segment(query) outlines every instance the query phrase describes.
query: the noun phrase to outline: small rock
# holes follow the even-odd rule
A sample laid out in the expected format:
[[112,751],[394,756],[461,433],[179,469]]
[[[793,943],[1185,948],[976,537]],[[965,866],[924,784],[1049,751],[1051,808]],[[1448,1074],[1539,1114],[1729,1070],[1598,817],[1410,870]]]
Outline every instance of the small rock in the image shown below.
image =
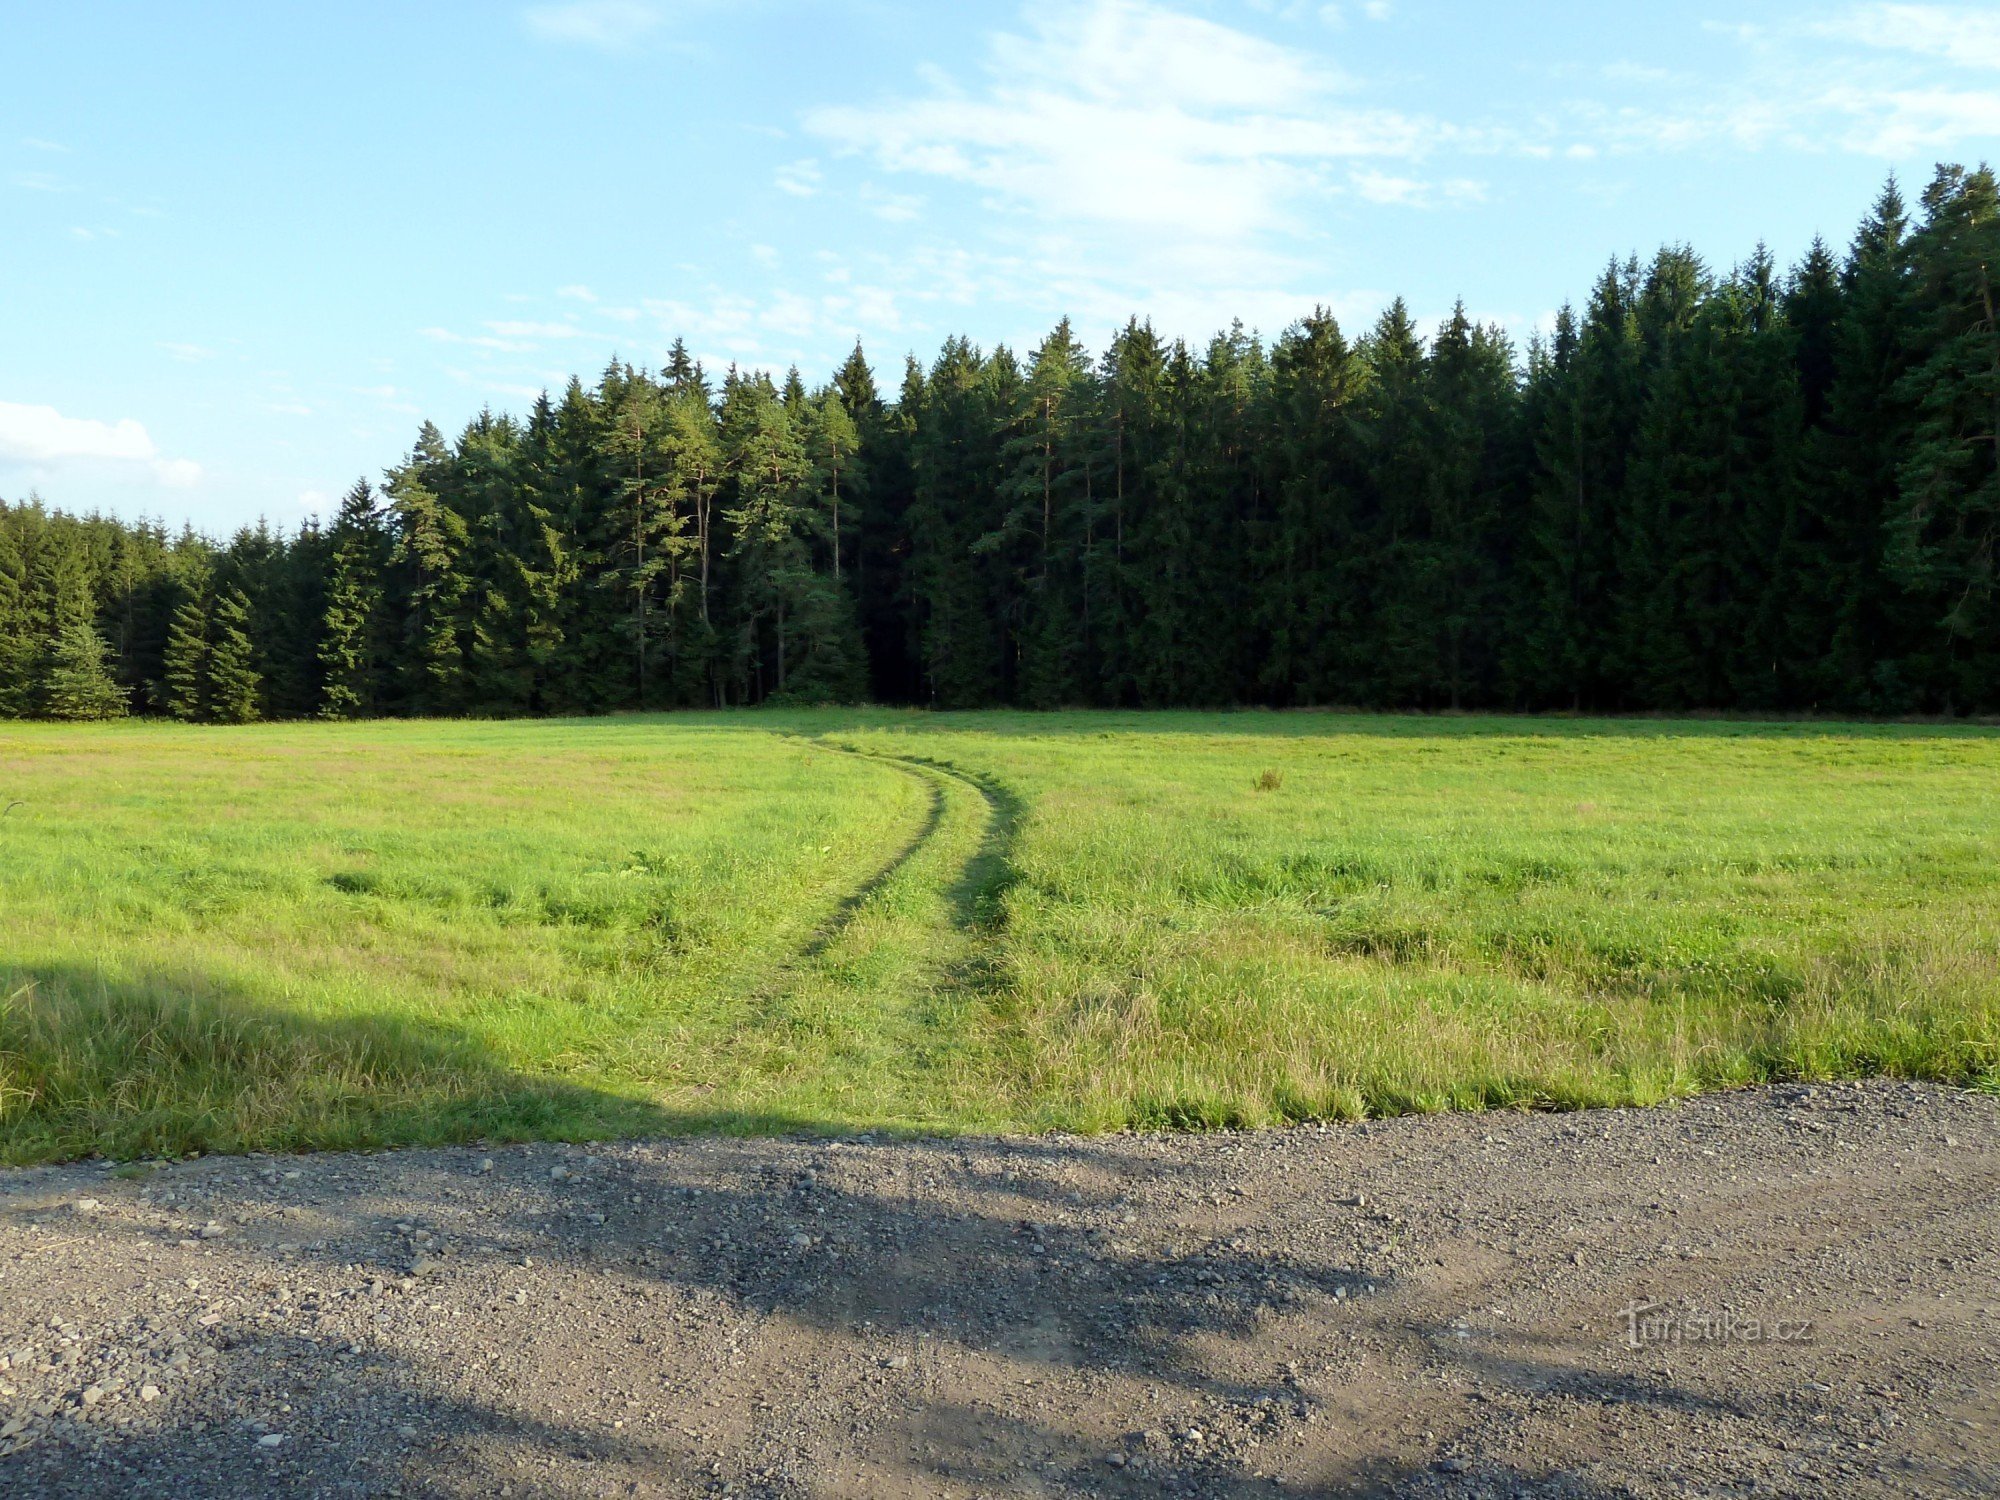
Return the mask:
[[95,1406],[102,1400],[104,1393],[101,1387],[93,1385],[84,1389],[80,1394],[81,1403],[86,1406]]
[[801,1232],[791,1235],[790,1244],[794,1250],[802,1250],[810,1248],[811,1242],[811,1235]]
[[418,1435],[418,1429],[414,1426],[406,1424],[398,1426],[395,1430],[398,1437],[407,1440],[415,1439]]
[[274,1449],[283,1445],[287,1439],[285,1435],[272,1433],[267,1433],[257,1439],[257,1445],[262,1448]]
[[908,1367],[911,1359],[906,1355],[897,1355],[885,1358],[882,1362],[885,1368],[901,1370]]
[[83,1215],[93,1214],[101,1210],[102,1206],[101,1202],[95,1198],[86,1197],[76,1200],[73,1206],[73,1211],[78,1214]]
[[197,1231],[197,1237],[204,1240],[220,1238],[228,1232],[225,1226],[212,1219]]
[[1127,1464],[1128,1460],[1124,1454],[1113,1452],[1105,1456],[1104,1461],[1107,1465],[1115,1469],[1123,1469]]
[[487,1174],[493,1172],[494,1168],[494,1161],[490,1158],[482,1158],[477,1165],[476,1171],[482,1174]]
[[1448,1457],[1439,1461],[1436,1466],[1438,1470],[1445,1473],[1458,1474],[1467,1472],[1471,1466],[1466,1459],[1455,1457]]
[[140,1401],[149,1403],[157,1399],[161,1393],[157,1386],[149,1383],[141,1386],[139,1393]]

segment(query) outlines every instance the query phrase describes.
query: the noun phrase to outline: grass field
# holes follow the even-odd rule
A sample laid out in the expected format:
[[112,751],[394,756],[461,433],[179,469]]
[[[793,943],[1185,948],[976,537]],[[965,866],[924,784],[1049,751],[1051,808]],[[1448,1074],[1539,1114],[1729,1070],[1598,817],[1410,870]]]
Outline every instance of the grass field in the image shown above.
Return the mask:
[[1462,1107],[1643,1102],[1762,1078],[1888,1072],[1994,1085],[2000,1061],[2000,734],[1974,729],[1219,714],[934,715],[825,711],[554,722],[306,724],[223,730],[147,724],[0,727],[0,904],[0,1160],[695,1129],[1076,1129],[1242,1123]]

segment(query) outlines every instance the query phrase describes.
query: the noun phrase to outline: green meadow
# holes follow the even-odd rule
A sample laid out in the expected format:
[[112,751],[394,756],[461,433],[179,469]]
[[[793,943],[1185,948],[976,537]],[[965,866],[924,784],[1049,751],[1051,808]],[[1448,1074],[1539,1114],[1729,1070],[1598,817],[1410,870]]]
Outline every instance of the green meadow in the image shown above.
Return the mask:
[[552,721],[311,723],[221,729],[150,723],[0,727],[0,1161],[694,1130],[1082,1130],[1249,1124],[1463,1108],[1642,1104],[1763,1079],[1888,1073],[1994,1086],[2000,1059],[2000,733],[1972,728],[1229,714],[944,714],[824,710]]

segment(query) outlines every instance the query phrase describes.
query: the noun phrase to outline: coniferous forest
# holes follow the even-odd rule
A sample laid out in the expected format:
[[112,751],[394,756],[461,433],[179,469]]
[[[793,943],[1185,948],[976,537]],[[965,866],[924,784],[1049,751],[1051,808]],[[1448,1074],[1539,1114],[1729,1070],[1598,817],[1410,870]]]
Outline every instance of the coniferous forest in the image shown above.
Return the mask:
[[137,712],[213,722],[319,715],[594,713],[632,708],[858,700],[960,706],[1332,705],[1945,714],[2000,711],[2000,290],[2000,197],[1991,171],[1944,167],[1911,210],[1891,183],[1842,254],[1817,243],[1787,272],[1762,253],[1724,274],[1680,246],[1607,266],[1587,297],[1523,350],[1458,309],[1426,341],[1399,300],[1358,336],[1317,311],[1266,344],[1238,327],[1195,349],[1133,321],[1094,359],[1064,322],[1027,356],[957,338],[885,389],[858,348],[823,387],[732,370],[716,381],[678,345],[657,373],[620,363],[515,417],[483,413],[452,441],[428,423],[379,487],[357,482],[333,520],[286,535],[261,526],[224,540],[23,503],[0,506],[0,714],[78,719]]

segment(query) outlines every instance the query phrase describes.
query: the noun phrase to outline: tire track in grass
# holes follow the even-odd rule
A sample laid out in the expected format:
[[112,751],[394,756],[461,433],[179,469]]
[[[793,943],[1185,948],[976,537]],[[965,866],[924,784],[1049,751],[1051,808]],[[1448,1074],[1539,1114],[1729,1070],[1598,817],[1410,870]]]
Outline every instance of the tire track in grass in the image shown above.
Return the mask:
[[[976,848],[962,864],[956,877],[942,889],[954,910],[956,925],[968,932],[993,932],[1001,921],[1001,900],[1013,880],[1012,849],[1025,808],[1020,798],[998,780],[937,758],[870,750],[815,738],[806,741],[818,748],[887,765],[932,782],[941,778],[969,788],[984,804],[982,833]],[[933,803],[933,817],[921,834],[876,878],[849,899],[856,908],[885,883],[936,833],[944,812],[942,797]]]
[[977,1015],[997,986],[992,952],[1003,920],[1002,898],[1013,877],[1011,850],[1023,809],[1019,798],[1001,783],[949,763],[799,735],[793,737],[824,752],[877,762],[927,784],[933,801],[919,829],[877,872],[848,895],[801,949],[760,985],[736,1042],[744,1071],[738,1081],[743,1106],[849,1125],[862,1121],[922,1126],[949,1118],[951,1079],[962,1079],[990,1097],[989,1067],[980,1063]]

